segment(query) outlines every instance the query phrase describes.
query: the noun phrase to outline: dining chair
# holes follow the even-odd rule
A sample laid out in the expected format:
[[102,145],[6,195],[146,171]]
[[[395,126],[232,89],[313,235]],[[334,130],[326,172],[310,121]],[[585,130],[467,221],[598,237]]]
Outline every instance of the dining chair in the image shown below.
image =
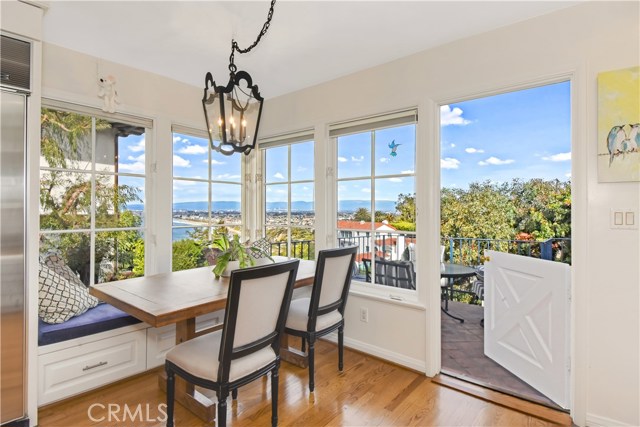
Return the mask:
[[285,262],[233,271],[230,276],[223,329],[179,344],[167,353],[165,364],[167,376],[167,427],[173,427],[175,380],[176,374],[192,384],[216,391],[218,399],[218,426],[226,426],[227,398],[231,391],[234,400],[237,396],[237,389],[271,372],[272,426],[277,425],[278,379],[280,339],[288,313],[297,272],[299,259]]
[[285,325],[285,332],[290,335],[301,337],[308,345],[306,349],[309,369],[309,391],[314,392],[314,348],[316,339],[338,330],[339,371],[343,370],[343,355],[344,313],[351,280],[352,267],[358,250],[357,246],[325,250],[319,251],[316,267],[314,281],[310,298],[293,299]]

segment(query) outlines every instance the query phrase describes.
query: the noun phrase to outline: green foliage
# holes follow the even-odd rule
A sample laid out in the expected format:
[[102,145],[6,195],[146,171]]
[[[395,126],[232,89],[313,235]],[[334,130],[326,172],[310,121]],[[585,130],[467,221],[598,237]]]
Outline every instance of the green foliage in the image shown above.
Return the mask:
[[396,221],[398,222],[393,222],[389,224],[391,225],[399,231],[416,231],[416,227],[415,223],[411,222],[403,221]]
[[396,210],[398,214],[397,222],[405,222],[414,224],[414,229],[415,231],[416,213],[415,198],[415,194],[402,194],[402,193],[398,195],[398,200],[396,203]]
[[353,218],[355,221],[359,221],[370,222],[371,220],[371,214],[369,210],[365,208],[358,208],[355,212]]
[[196,240],[190,238],[176,241],[173,242],[172,247],[173,260],[172,267],[172,271],[178,271],[200,267],[205,265],[205,259],[203,254],[202,245]]
[[217,234],[212,243],[212,248],[217,249],[221,251],[216,260],[216,264],[213,270],[215,276],[218,277],[224,272],[230,261],[239,261],[239,268],[245,268],[255,265],[255,259],[265,257],[272,258],[267,254],[263,253],[261,249],[241,243],[238,234],[234,234],[230,240],[227,234]]

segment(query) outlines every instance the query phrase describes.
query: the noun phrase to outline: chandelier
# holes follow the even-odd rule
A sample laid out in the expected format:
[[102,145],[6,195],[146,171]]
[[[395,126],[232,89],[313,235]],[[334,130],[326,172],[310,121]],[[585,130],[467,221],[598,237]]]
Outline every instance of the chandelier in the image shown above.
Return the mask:
[[236,152],[248,155],[256,145],[260,120],[262,111],[263,99],[259,92],[258,86],[254,84],[248,72],[244,71],[238,71],[234,61],[235,52],[242,54],[249,52],[258,44],[269,28],[273,13],[276,0],[272,0],[267,19],[260,33],[254,43],[245,49],[240,49],[236,41],[232,39],[229,66],[230,78],[227,86],[217,86],[210,72],[206,73],[204,93],[202,102],[211,149],[226,155],[231,155]]

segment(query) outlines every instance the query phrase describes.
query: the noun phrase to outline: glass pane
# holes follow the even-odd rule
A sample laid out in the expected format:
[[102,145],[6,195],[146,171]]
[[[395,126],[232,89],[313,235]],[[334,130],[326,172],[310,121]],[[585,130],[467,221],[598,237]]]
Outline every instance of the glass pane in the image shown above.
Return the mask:
[[313,226],[315,221],[314,198],[314,183],[301,183],[299,184],[291,184],[291,225]]
[[43,108],[41,120],[41,152],[40,167],[51,167],[69,169],[89,170],[91,166],[91,145],[92,117]]
[[46,259],[49,255],[55,255],[58,264],[64,263],[71,271],[75,275],[87,286],[91,285],[90,276],[90,256],[91,252],[90,239],[90,233],[85,232],[80,233],[40,234],[40,255]]
[[91,175],[86,173],[49,171],[40,171],[40,227],[44,230],[64,230],[90,228],[91,184]]
[[144,128],[134,127],[130,127],[128,136],[119,136],[117,139],[117,151],[118,171],[123,172],[139,174],[145,174],[145,139]]
[[288,146],[283,146],[267,149],[266,152],[266,173],[264,178],[266,183],[279,182],[284,182],[288,180]]
[[375,206],[375,218],[377,223],[381,223],[385,221],[391,225],[395,224],[403,230],[408,231],[415,231],[415,178],[412,176],[403,177],[378,179],[375,180],[376,193]]
[[209,159],[208,154],[209,150],[208,139],[174,133],[173,136],[173,177],[180,177],[202,179],[209,179]]
[[174,225],[208,225],[208,200],[209,184],[203,182],[184,180],[173,180],[173,217]]
[[238,184],[230,184],[212,183],[211,188],[211,201],[212,199],[211,216],[212,224],[241,224],[241,198],[242,186]]
[[311,260],[315,259],[315,229],[309,228],[293,227],[291,230],[291,252],[290,257],[295,258],[306,259]]
[[242,155],[237,155],[227,156],[212,150],[211,170],[212,168],[211,174],[212,180],[221,181],[241,182],[241,173]]
[[100,283],[137,277],[144,275],[144,242],[143,233],[136,231],[118,231],[114,232],[100,232],[96,233],[95,242],[95,265],[96,283]]
[[310,142],[299,143],[291,145],[291,180],[293,181],[314,180],[314,141],[308,141]]
[[392,259],[394,253],[401,252],[397,250],[397,246],[401,244],[405,241],[392,233],[376,233],[376,252],[381,256],[376,256],[373,263],[373,271],[375,271],[375,283],[382,285],[405,289],[416,289],[416,279],[414,265],[411,261],[398,259]]
[[210,265],[208,261],[211,255],[211,250],[208,246],[209,237],[208,228],[200,228],[174,227],[172,234],[172,271],[177,271],[195,268]]
[[357,134],[344,136],[337,139],[337,162],[338,178],[365,177],[371,176],[371,132]]
[[266,227],[266,237],[271,244],[271,256],[288,256],[288,229],[285,227]]
[[383,129],[375,131],[375,145],[376,157],[375,175],[378,176],[382,175],[415,174],[415,155],[416,151],[415,138],[415,125],[408,125],[399,127]]
[[344,181],[338,182],[338,229],[344,229],[371,230],[371,179],[364,180]]
[[265,194],[266,204],[265,208],[266,216],[266,225],[274,225],[287,226],[288,198],[288,184],[265,185]]
[[96,191],[95,202],[96,204],[95,215],[96,228],[137,227],[142,226],[144,209],[144,192],[145,178],[140,178],[126,177],[115,175],[96,175]]

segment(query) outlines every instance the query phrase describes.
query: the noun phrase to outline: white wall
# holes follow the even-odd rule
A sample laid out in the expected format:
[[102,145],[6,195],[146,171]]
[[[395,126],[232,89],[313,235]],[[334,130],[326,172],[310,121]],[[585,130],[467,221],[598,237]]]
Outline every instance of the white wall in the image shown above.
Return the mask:
[[[572,414],[577,424],[640,424],[640,318],[639,230],[615,231],[608,228],[610,207],[640,207],[640,183],[599,184],[597,179],[596,120],[597,106],[596,77],[599,72],[639,65],[639,8],[637,2],[590,2],[457,42],[294,93],[266,101],[261,134],[270,135],[315,125],[317,129],[326,129],[327,123],[418,105],[420,110],[418,189],[418,230],[420,242],[434,242],[419,247],[418,262],[435,270],[437,256],[437,175],[433,171],[439,169],[439,142],[437,138],[437,104],[560,79],[572,78],[574,211],[573,338],[574,401]],[[426,371],[430,373],[439,364],[438,353],[426,343],[439,343],[434,325],[439,322],[438,289],[432,289],[420,295],[420,300],[428,309],[425,316],[413,309],[382,302],[370,306],[369,311],[387,324],[358,322],[358,308],[367,301],[358,297],[351,298],[348,305],[346,340],[375,346],[378,353],[395,352],[399,361],[425,356]],[[420,288],[437,282],[438,276],[436,271],[418,278]],[[326,134],[318,134],[315,140],[326,143]],[[424,352],[416,352],[416,344],[427,346]],[[431,178],[431,187],[423,182]],[[435,336],[425,337],[427,331]]]
[[[575,343],[574,362],[576,402],[573,413],[576,423],[640,425],[640,354],[639,231],[615,231],[608,229],[609,206],[639,206],[640,184],[601,184],[597,183],[596,153],[596,75],[602,71],[638,65],[639,61],[638,3],[591,2],[425,52],[305,90],[265,102],[263,136],[315,126],[318,144],[326,143],[326,123],[418,105],[420,114],[417,179],[419,240],[425,243],[416,255],[423,271],[434,269],[418,278],[421,291],[417,306],[352,294],[347,315],[346,343],[432,374],[440,354],[428,343],[439,342],[439,290],[428,283],[438,283],[439,276],[431,260],[438,260],[438,199],[439,144],[437,138],[437,104],[525,84],[539,83],[569,76],[573,78],[574,126],[574,279]],[[171,121],[201,128],[200,89],[44,43],[42,96],[99,107],[96,78],[112,73],[118,79],[119,111],[154,118],[154,132],[146,137],[159,173],[154,175],[155,209],[150,222],[159,230],[150,272],[163,271],[170,265],[171,183]],[[369,309],[370,323],[359,323],[358,309],[365,304]],[[319,208],[325,204],[326,193],[317,189]],[[318,224],[318,230],[332,230],[332,224]],[[30,169],[32,179],[37,179],[37,168]]]

